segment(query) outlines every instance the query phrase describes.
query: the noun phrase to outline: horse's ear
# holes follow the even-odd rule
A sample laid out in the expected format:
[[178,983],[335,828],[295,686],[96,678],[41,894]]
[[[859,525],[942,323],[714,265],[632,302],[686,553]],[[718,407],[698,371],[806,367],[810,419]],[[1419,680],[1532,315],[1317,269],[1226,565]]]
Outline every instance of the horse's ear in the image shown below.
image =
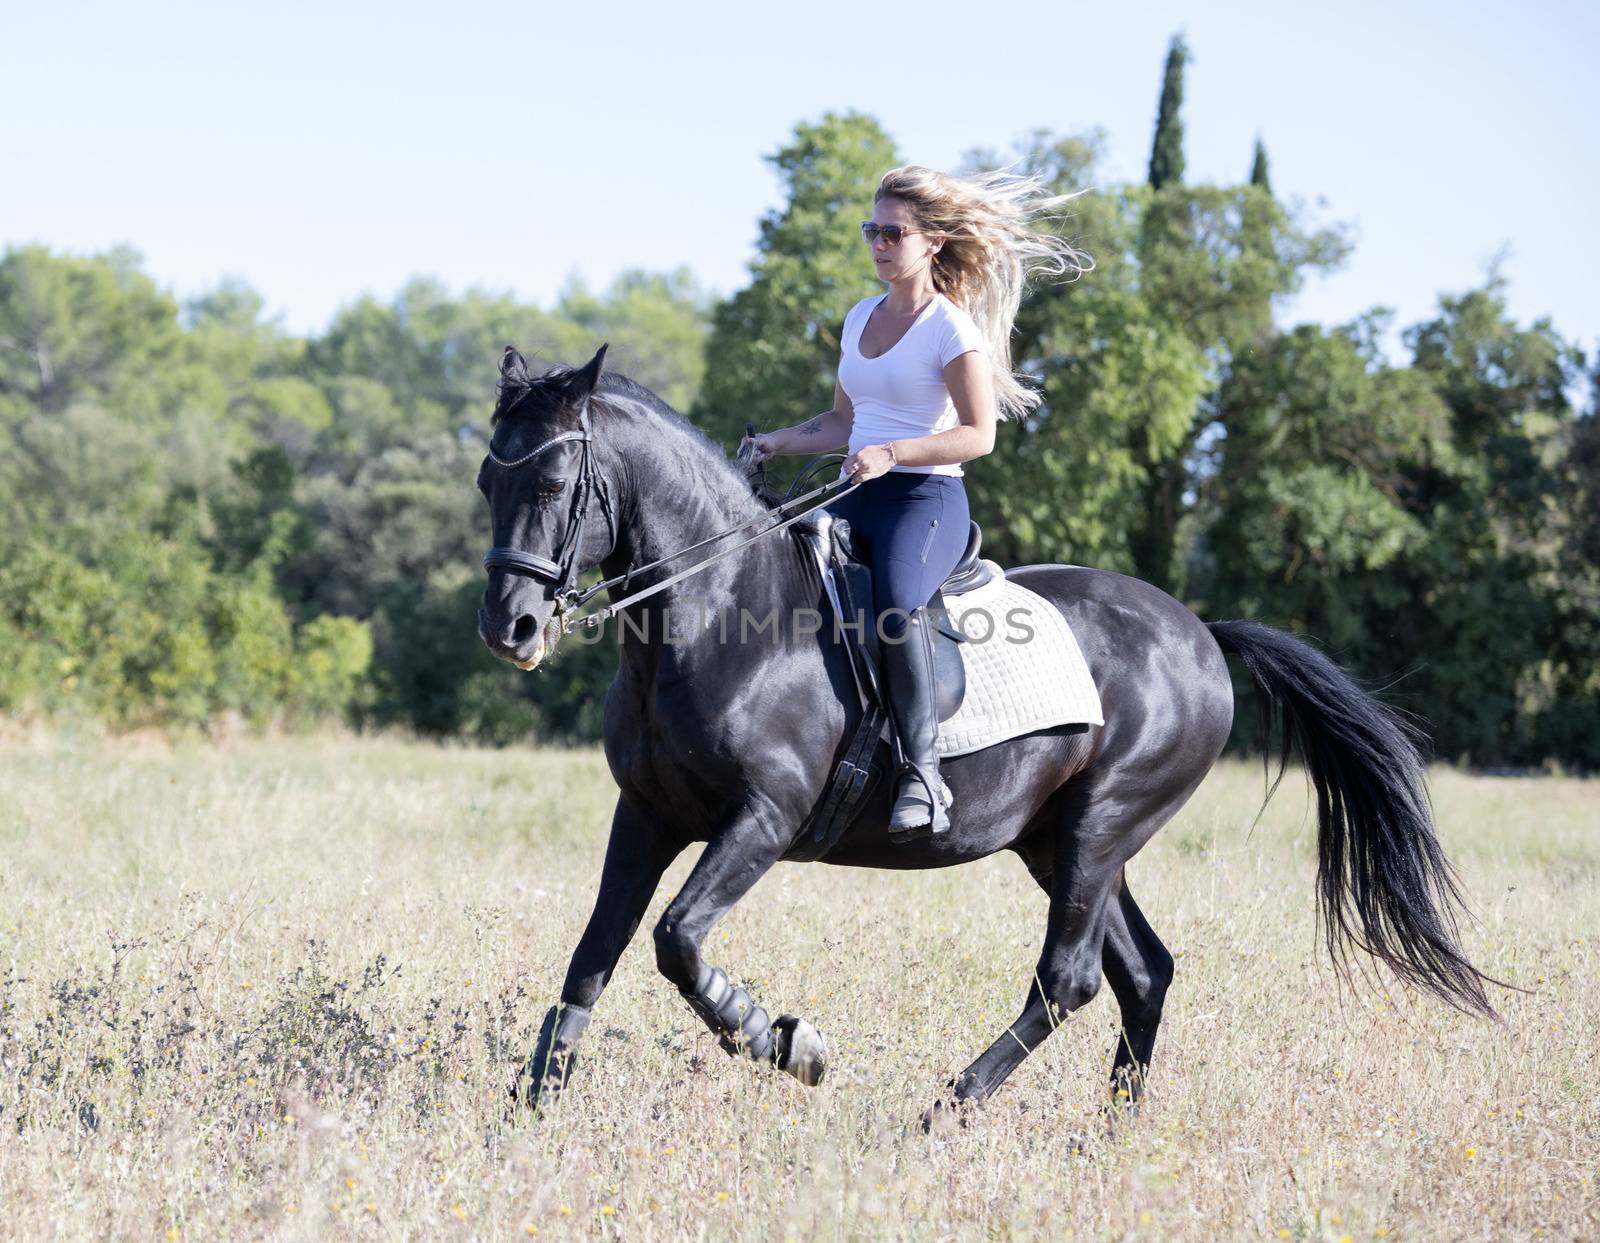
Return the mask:
[[502,378],[510,382],[521,384],[528,384],[530,380],[525,359],[515,347],[508,344],[503,353],[500,366]]
[[571,376],[566,385],[568,393],[575,399],[581,399],[591,394],[598,383],[602,371],[603,361],[609,347],[608,343],[602,345],[590,362]]

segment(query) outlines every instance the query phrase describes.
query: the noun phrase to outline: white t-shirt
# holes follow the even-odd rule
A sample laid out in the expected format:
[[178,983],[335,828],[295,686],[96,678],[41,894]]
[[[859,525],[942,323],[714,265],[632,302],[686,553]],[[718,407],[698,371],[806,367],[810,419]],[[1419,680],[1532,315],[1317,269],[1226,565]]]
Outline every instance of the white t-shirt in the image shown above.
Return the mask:
[[[941,432],[959,425],[959,417],[943,376],[944,366],[968,351],[987,352],[983,334],[970,314],[937,292],[901,339],[877,358],[864,358],[859,349],[860,336],[873,310],[888,297],[887,293],[859,301],[845,316],[838,381],[853,405],[854,419],[848,448],[852,454],[865,446]],[[962,476],[963,470],[958,463],[936,466],[894,466],[892,470]]]

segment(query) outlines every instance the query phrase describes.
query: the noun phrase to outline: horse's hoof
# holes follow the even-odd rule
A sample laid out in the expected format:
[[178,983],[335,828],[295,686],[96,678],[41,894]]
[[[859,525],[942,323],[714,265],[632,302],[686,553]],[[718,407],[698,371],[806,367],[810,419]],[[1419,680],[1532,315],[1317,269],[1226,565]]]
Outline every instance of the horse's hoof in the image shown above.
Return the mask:
[[924,1135],[950,1135],[969,1126],[973,1116],[979,1107],[979,1102],[951,1095],[942,1097],[925,1111],[921,1118],[920,1129]]
[[509,1092],[508,1121],[515,1125],[532,1124],[552,1108],[561,1095],[564,1085],[558,1076],[539,1076],[531,1058],[519,1073]]
[[1116,1138],[1123,1132],[1132,1128],[1138,1123],[1141,1109],[1141,1102],[1137,1097],[1131,1098],[1123,1097],[1113,1099],[1102,1106],[1101,1111],[1106,1138]]
[[509,1091],[510,1099],[506,1108],[506,1121],[514,1126],[528,1124],[536,1119],[539,1107],[538,1097],[524,1075],[519,1077]]
[[786,1014],[780,1016],[772,1025],[777,1034],[776,1049],[776,1064],[779,1069],[791,1075],[808,1087],[817,1085],[825,1074],[828,1054],[825,1042],[815,1027],[802,1018]]
[[523,1070],[518,1076],[509,1092],[510,1100],[507,1110],[507,1120],[514,1125],[531,1123],[537,1119],[541,1105],[541,1093],[535,1076]]

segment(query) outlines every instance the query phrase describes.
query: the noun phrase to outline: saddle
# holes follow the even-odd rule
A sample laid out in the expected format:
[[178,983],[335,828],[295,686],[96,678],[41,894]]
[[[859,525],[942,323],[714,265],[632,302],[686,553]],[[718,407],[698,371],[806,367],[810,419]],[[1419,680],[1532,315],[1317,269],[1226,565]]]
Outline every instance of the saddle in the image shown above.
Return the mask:
[[[886,727],[893,732],[894,725],[884,692],[870,568],[853,546],[848,521],[819,509],[794,526],[797,537],[811,550],[838,621],[837,631],[845,646],[864,713],[837,767],[827,794],[796,840],[806,844],[806,827],[811,828],[811,840],[797,857],[818,858],[836,842],[887,769],[878,745]],[[965,549],[955,568],[925,604],[933,616],[937,719],[943,723],[960,709],[966,688],[965,665],[958,646],[967,638],[949,619],[944,598],[970,592],[989,583],[995,576],[990,564],[980,559],[981,529],[972,521]]]

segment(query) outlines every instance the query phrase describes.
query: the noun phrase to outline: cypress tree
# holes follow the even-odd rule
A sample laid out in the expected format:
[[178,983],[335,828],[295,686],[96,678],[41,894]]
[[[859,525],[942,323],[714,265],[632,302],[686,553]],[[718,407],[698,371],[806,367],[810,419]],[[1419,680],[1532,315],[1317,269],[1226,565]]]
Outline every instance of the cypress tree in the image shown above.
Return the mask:
[[[1245,202],[1240,239],[1244,248],[1258,255],[1263,262],[1276,262],[1275,239],[1277,214],[1269,178],[1268,159],[1263,142],[1257,135],[1248,185],[1262,193],[1250,196]],[[1270,292],[1262,292],[1256,305],[1245,312],[1242,320],[1245,330],[1238,343],[1260,349],[1274,330]]]
[[[1147,180],[1154,194],[1141,226],[1141,250],[1151,256],[1170,248],[1188,236],[1189,226],[1184,204],[1159,193],[1166,185],[1180,186],[1184,171],[1183,132],[1181,114],[1184,68],[1189,54],[1182,33],[1173,36],[1169,45]],[[1148,463],[1140,512],[1142,516],[1127,537],[1138,575],[1161,586],[1175,587],[1176,518],[1186,473],[1183,450],[1159,452],[1153,444],[1146,444]]]
[[1250,184],[1261,188],[1270,195],[1272,192],[1269,178],[1267,153],[1261,140],[1258,135],[1255,145],[1253,161],[1249,179]]
[[1148,181],[1152,189],[1158,190],[1170,183],[1181,183],[1184,173],[1183,128],[1180,114],[1183,94],[1183,71],[1188,58],[1188,50],[1183,36],[1179,34],[1172,37],[1167,56],[1156,127],[1149,166]]

